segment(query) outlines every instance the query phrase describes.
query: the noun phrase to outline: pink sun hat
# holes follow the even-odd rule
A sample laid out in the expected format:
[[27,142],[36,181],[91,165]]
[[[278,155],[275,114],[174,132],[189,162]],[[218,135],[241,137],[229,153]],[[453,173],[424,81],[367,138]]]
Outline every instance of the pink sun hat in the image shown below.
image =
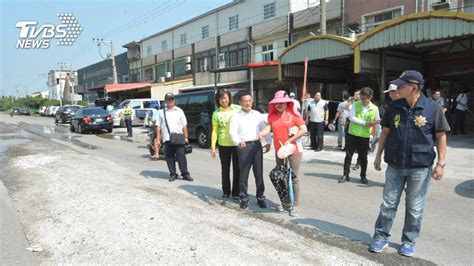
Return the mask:
[[276,92],[273,99],[271,100],[269,104],[284,103],[293,103],[293,101],[289,96],[287,92],[283,90],[280,90]]

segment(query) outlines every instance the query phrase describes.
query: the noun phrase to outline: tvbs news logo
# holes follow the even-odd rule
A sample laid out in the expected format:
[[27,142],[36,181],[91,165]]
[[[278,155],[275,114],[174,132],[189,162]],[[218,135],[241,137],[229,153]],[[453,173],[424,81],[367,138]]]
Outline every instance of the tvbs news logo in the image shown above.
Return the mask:
[[72,13],[58,13],[57,16],[61,22],[60,24],[48,24],[38,25],[38,21],[18,21],[15,26],[20,29],[19,38],[16,44],[16,49],[45,49],[49,48],[52,42],[56,42],[56,46],[71,46],[75,41],[83,30],[81,26],[73,15]]

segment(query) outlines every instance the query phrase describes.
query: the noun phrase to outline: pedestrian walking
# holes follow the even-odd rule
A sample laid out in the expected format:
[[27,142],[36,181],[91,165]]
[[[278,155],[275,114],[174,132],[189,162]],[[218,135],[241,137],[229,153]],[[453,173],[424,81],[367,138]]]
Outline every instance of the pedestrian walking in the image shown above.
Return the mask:
[[125,104],[123,113],[124,117],[124,121],[127,129],[128,137],[133,137],[132,126],[133,114],[133,110],[131,106],[129,101],[126,101]]
[[365,87],[360,90],[360,101],[356,101],[349,113],[349,119],[350,121],[348,141],[346,145],[346,154],[344,162],[344,166],[343,175],[338,182],[343,183],[350,180],[349,173],[350,175],[350,167],[353,155],[356,149],[360,158],[360,162],[361,170],[360,175],[362,184],[368,184],[368,180],[366,175],[367,169],[367,155],[369,147],[369,142],[372,131],[372,127],[376,126],[380,121],[380,117],[378,107],[371,102],[373,95],[373,91],[370,87]]
[[435,89],[437,90],[434,90],[432,95],[432,99],[436,102],[442,107],[443,113],[446,113],[447,110],[446,105],[445,99],[441,96],[441,91],[439,89]]
[[309,118],[309,125],[311,145],[312,149],[318,152],[323,150],[324,144],[324,128],[328,123],[329,110],[327,101],[323,100],[320,92],[316,92],[314,96],[314,101],[309,102],[307,109],[308,114]]
[[470,90],[466,89],[461,93],[457,96],[456,100],[455,115],[455,123],[453,132],[454,136],[460,132],[462,134],[466,134],[465,129],[465,115],[466,111],[470,111],[468,107],[468,103],[470,94]]
[[339,103],[334,119],[332,123],[332,124],[336,124],[337,123],[338,134],[337,145],[337,149],[343,150],[343,140],[345,137],[347,118],[348,120],[348,109],[345,107],[348,105],[348,101],[350,97],[346,92],[343,96],[343,102]]
[[185,145],[189,143],[187,125],[187,120],[182,109],[176,106],[174,96],[171,92],[170,93],[165,94],[165,108],[159,111],[156,139],[155,140],[158,146],[164,145],[165,151],[165,157],[170,175],[169,180],[170,182],[175,181],[178,177],[176,170],[176,162],[177,160],[183,180],[194,181],[187,168],[187,161],[185,153]]
[[[215,159],[216,153],[216,144],[218,144],[218,149],[221,166],[222,189],[223,193],[223,198],[229,198],[231,194],[233,199],[237,203],[239,200],[239,186],[240,174],[237,151],[237,147],[233,142],[230,133],[230,123],[233,116],[242,109],[240,106],[232,104],[232,97],[230,91],[226,89],[219,89],[215,96],[215,102],[218,108],[212,115],[212,125],[213,127],[211,139],[211,157]],[[233,183],[231,187],[230,174],[230,168],[232,162]]]
[[[272,131],[275,149],[276,166],[290,164],[294,177],[293,181],[294,201],[293,209],[290,205],[282,206],[285,209],[289,211],[290,216],[299,216],[299,200],[300,196],[299,173],[303,153],[303,146],[296,141],[307,132],[307,128],[301,114],[295,109],[297,108],[291,98],[288,96],[286,91],[281,90],[276,92],[274,98],[270,101],[269,106],[268,122],[266,127],[260,133],[261,136],[266,136]],[[291,155],[288,156],[286,160],[279,158],[277,155],[281,147],[288,145],[294,145],[294,150]]]
[[296,99],[296,96],[294,92],[291,92],[290,94],[290,98],[293,100],[294,104],[295,107],[298,112],[301,113],[302,109],[301,111],[301,106],[300,102]]
[[[248,180],[251,167],[254,174],[256,185],[256,194],[258,206],[263,209],[267,207],[264,194],[265,189],[263,175],[263,157],[262,144],[260,140],[260,132],[265,126],[265,118],[257,111],[252,109],[253,101],[250,92],[241,93],[239,100],[242,110],[235,114],[231,121],[230,134],[234,145],[239,147],[237,150],[240,173],[240,208],[247,209],[249,204],[248,187]],[[269,152],[271,139],[267,136],[267,143],[265,146],[265,152]]]
[[[369,247],[369,251],[378,253],[387,247],[391,229],[397,210],[401,195],[406,184],[405,215],[401,244],[397,252],[404,256],[413,256],[416,239],[420,233],[425,203],[431,178],[438,181],[442,179],[446,162],[446,150],[447,144],[446,133],[450,129],[441,107],[435,102],[425,97],[421,92],[421,86],[425,83],[422,74],[417,71],[407,70],[397,79],[390,83],[397,85],[401,99],[391,103],[382,120],[383,131],[380,138],[380,142],[374,163],[375,170],[381,171],[381,156],[384,152],[384,159],[388,166],[385,174],[386,178],[383,193],[383,199],[378,217],[375,224],[375,231],[372,242]],[[434,168],[432,167],[437,154],[438,160]],[[433,150],[435,145],[437,149],[437,153]]]

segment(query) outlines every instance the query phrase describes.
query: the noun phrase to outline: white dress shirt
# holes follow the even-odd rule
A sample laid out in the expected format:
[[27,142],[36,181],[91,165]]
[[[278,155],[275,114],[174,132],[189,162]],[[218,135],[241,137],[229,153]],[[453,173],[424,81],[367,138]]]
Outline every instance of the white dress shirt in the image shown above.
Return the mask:
[[[365,121],[356,117],[356,112],[354,107],[352,104],[352,107],[349,112],[349,120],[354,123],[365,126],[368,122]],[[364,114],[368,111],[372,109],[374,109],[376,110],[376,114],[375,121],[370,121],[372,122],[376,122],[380,121],[380,116],[379,111],[377,106],[376,106],[372,103],[371,102],[368,106],[364,106],[362,103],[362,114]]]
[[[174,106],[173,109],[166,110],[166,118],[169,128],[170,133],[178,133],[183,134],[183,127],[187,125],[187,121],[184,113],[180,107]],[[170,135],[166,126],[163,110],[164,109],[160,109],[158,115],[158,119],[156,124],[161,130],[161,135],[163,142],[170,141]]]
[[[239,145],[240,142],[254,141],[258,140],[257,136],[260,131],[265,128],[266,124],[265,118],[260,112],[253,110],[249,111],[248,113],[242,110],[233,116],[230,127],[230,133],[232,140],[235,145]],[[271,136],[267,134],[266,139],[267,143],[271,143]]]
[[311,122],[316,122],[320,123],[325,121],[325,114],[328,110],[328,102],[322,99],[321,100],[317,102],[315,101],[309,102],[308,107],[310,108],[309,113],[309,118]]
[[457,104],[456,105],[456,109],[462,111],[466,111],[468,106],[468,98],[466,94],[464,93],[462,93],[458,95],[456,99]]

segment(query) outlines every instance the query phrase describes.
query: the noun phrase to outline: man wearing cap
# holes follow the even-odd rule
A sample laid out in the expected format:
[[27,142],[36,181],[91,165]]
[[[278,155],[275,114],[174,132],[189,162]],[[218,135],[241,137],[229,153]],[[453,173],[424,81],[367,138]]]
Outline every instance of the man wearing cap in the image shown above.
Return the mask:
[[[383,193],[383,201],[380,207],[379,215],[375,224],[375,231],[372,242],[369,247],[369,251],[377,253],[383,251],[388,245],[388,239],[393,221],[395,217],[401,195],[406,184],[406,204],[405,219],[401,241],[402,241],[398,251],[401,256],[413,256],[415,242],[420,233],[425,203],[431,178],[440,181],[444,174],[444,168],[446,164],[446,149],[447,143],[446,132],[450,130],[442,109],[436,102],[425,97],[420,88],[424,83],[422,74],[417,71],[407,70],[396,80],[389,82],[396,85],[401,98],[391,103],[382,120],[383,130],[379,142],[380,142],[374,163],[375,170],[381,171],[381,156],[384,151],[384,159],[388,166],[385,174],[386,178]],[[437,162],[434,168],[432,167],[437,153],[438,155]],[[438,149],[435,154],[434,145]]]
[[177,160],[183,180],[194,181],[187,169],[187,162],[185,154],[185,144],[173,144],[170,139],[171,134],[182,134],[187,145],[188,143],[187,121],[184,113],[181,108],[175,106],[175,101],[173,93],[167,93],[165,96],[165,102],[166,106],[161,110],[159,110],[158,119],[156,126],[157,132],[155,142],[158,146],[164,145],[165,151],[165,157],[170,174],[169,182],[171,182],[176,180],[178,176],[176,172],[176,160]]
[[290,94],[290,98],[293,100],[294,104],[295,107],[298,112],[301,113],[301,106],[300,102],[296,99],[295,98],[296,96],[294,92],[291,92]]
[[400,97],[397,90],[397,86],[394,84],[390,84],[388,89],[384,91],[384,93],[388,93],[388,95],[392,101],[398,100]]
[[338,182],[343,183],[350,180],[349,176],[351,163],[353,154],[357,149],[360,159],[361,170],[360,175],[362,184],[369,184],[366,176],[367,166],[367,155],[369,147],[369,142],[372,131],[372,127],[376,126],[380,121],[380,117],[378,107],[371,102],[373,95],[373,91],[370,87],[365,87],[360,90],[360,101],[353,102],[353,106],[349,113],[349,118],[350,122],[349,129],[349,136],[346,145],[346,154],[344,162],[343,175]]

